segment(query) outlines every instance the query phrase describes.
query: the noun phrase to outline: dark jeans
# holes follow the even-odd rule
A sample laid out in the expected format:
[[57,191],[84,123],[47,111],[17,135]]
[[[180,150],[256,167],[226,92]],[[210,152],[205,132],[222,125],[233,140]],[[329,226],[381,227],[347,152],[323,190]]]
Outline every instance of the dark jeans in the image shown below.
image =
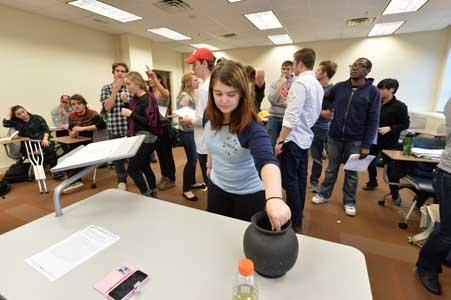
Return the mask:
[[419,258],[416,264],[420,273],[436,275],[442,272],[442,265],[451,250],[451,174],[444,171],[438,168],[435,173],[433,184],[437,200],[440,206],[440,224],[439,229],[433,231],[420,251]]
[[150,166],[151,162],[151,153],[154,151],[155,143],[142,143],[136,155],[129,160],[128,168],[127,171],[129,175],[133,180],[139,189],[142,194],[143,194],[156,188],[156,181],[155,176]]
[[204,183],[208,185],[209,179],[207,175],[207,165],[208,155],[206,154],[201,154],[197,153],[198,157],[199,163],[201,170],[204,182]]
[[192,185],[196,184],[196,177],[195,179],[196,171],[196,166],[198,158],[193,131],[179,131],[180,135],[180,142],[184,149],[186,155],[187,161],[184,168],[183,175],[183,191],[186,192],[190,190]]
[[[113,165],[117,175],[117,179],[118,183],[126,183],[127,175],[127,171],[125,168],[125,160],[117,160],[113,162]],[[115,139],[122,138],[123,136],[112,134],[114,133],[109,133],[109,139]]]
[[[155,144],[160,166],[162,176],[168,178],[173,181],[175,181],[175,165],[172,150],[172,142],[169,135],[169,127],[171,124],[167,121],[163,121],[162,124],[163,130],[163,134],[158,140]],[[148,154],[151,155],[151,153]]]
[[[327,144],[328,146],[328,155],[329,161],[328,166],[325,172],[325,178],[321,186],[319,194],[325,198],[330,198],[332,194],[337,178],[339,170],[341,164],[346,162],[351,154],[356,154],[360,153],[361,145],[361,141],[356,141],[352,142],[333,138],[329,136]],[[356,204],[356,192],[358,181],[358,175],[356,171],[345,170],[345,175],[343,187],[343,200],[344,204]]]
[[223,190],[210,181],[208,188],[208,204],[207,211],[213,213],[246,221],[250,221],[252,216],[256,213],[265,209],[266,202],[264,190],[253,194],[241,195],[229,193]]
[[326,141],[327,141],[328,129],[324,128],[312,128],[314,134],[314,138],[311,145],[310,150],[311,155],[313,160],[310,178],[310,184],[316,186],[318,185],[319,179],[322,173],[323,156],[323,152]]
[[293,142],[289,141],[283,145],[282,152],[279,157],[282,177],[282,185],[286,192],[287,199],[287,203],[291,210],[292,216],[292,222],[293,226],[298,226],[302,225],[303,212],[305,203],[305,199],[307,179],[308,157],[308,149],[303,149],[299,147]]
[[270,116],[267,123],[266,127],[272,144],[274,146],[277,139],[279,135],[282,128],[283,118],[272,116]]

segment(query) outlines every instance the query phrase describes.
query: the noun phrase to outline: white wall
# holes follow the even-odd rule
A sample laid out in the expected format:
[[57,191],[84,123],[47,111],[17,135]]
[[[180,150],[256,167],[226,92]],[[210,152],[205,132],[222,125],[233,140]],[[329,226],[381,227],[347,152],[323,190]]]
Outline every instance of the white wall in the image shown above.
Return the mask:
[[[0,51],[2,74],[0,86],[2,96],[0,114],[3,118],[10,106],[20,103],[32,113],[39,114],[46,118],[50,125],[50,110],[59,103],[59,95],[81,93],[87,100],[90,106],[95,109],[100,109],[99,97],[102,85],[112,80],[111,65],[117,56],[112,35],[92,30],[60,21],[15,10],[0,6]],[[0,169],[10,165],[11,161],[6,156],[3,150],[0,150]],[[0,131],[3,135],[7,131],[2,128]]]
[[[397,97],[407,103],[410,111],[435,111],[438,103],[438,95],[441,67],[448,52],[448,36],[449,28],[439,31],[405,34],[384,37],[313,42],[308,42],[295,45],[272,47],[259,47],[229,50],[214,52],[217,58],[224,57],[240,61],[245,65],[249,64],[258,67],[263,67],[266,73],[267,89],[272,81],[277,79],[280,73],[280,64],[287,59],[292,59],[294,52],[303,47],[311,47],[317,52],[317,63],[322,60],[329,59],[336,61],[339,66],[338,71],[333,80],[335,82],[347,79],[349,75],[348,65],[352,64],[357,57],[368,57],[373,63],[373,70],[369,76],[375,78],[376,83],[383,78],[390,77],[398,79],[400,83],[400,87]],[[262,107],[268,107],[269,103],[265,100]]]

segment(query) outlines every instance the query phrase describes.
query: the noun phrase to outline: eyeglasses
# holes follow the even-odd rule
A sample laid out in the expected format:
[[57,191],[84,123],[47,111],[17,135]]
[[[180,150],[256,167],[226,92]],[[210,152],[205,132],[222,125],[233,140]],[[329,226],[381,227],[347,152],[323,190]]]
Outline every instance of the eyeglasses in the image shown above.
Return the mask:
[[367,66],[361,63],[356,64],[355,62],[354,64],[350,65],[349,66],[350,69],[355,68],[362,69],[366,69],[367,67]]

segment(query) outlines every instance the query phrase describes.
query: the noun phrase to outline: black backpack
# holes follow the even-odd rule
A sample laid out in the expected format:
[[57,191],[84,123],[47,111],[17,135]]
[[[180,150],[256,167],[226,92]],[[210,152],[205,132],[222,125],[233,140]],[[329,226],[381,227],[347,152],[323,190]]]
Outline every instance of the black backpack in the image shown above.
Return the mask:
[[0,181],[0,197],[4,199],[6,194],[11,190],[11,185],[3,181]]
[[23,163],[19,162],[12,165],[9,168],[4,175],[3,180],[4,182],[9,183],[21,182],[30,181],[33,179],[29,177],[29,171],[31,164],[29,163]]

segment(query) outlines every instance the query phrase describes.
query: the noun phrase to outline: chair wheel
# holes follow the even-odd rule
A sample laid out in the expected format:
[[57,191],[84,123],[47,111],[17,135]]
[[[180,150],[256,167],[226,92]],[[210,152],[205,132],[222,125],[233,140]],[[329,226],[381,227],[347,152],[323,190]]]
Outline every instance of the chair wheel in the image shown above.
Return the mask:
[[408,237],[408,243],[410,244],[414,244],[414,243],[411,237]]
[[94,189],[95,188],[97,187],[96,183],[93,183],[89,186]]
[[398,224],[399,228],[404,229],[404,230],[408,228],[408,225],[405,223],[400,223]]
[[384,206],[385,204],[385,200],[379,200],[378,203],[379,206]]

